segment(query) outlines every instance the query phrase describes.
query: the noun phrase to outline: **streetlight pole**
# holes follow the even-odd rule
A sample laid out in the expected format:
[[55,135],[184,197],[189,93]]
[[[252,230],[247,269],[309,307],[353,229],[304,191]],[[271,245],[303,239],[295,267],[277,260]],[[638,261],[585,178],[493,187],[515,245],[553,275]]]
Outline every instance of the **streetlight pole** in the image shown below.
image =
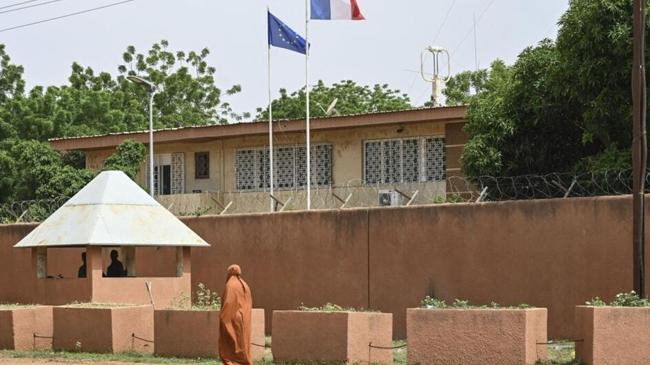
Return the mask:
[[646,113],[645,46],[645,0],[634,0],[633,6],[634,20],[632,92],[633,104],[633,185],[633,277],[634,289],[641,298],[645,298],[645,248],[644,237],[645,233],[644,204],[644,197],[647,157]]
[[143,78],[136,76],[128,76],[127,79],[132,82],[143,87],[148,91],[150,95],[149,102],[149,188],[151,197],[154,197],[154,155],[153,148],[154,150],[153,139],[153,101],[156,90],[155,85],[151,82]]
[[150,193],[151,197],[154,197],[154,154],[153,149],[154,151],[153,138],[153,100],[155,91],[150,92],[149,107],[149,181]]

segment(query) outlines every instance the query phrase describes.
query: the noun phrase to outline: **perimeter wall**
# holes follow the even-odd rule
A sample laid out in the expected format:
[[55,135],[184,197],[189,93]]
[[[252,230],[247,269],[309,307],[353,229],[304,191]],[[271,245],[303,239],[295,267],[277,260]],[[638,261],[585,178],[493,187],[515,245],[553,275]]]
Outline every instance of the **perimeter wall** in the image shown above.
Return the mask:
[[[275,309],[295,309],[298,305],[317,306],[330,302],[345,306],[369,308],[394,313],[395,337],[405,337],[405,308],[417,306],[424,296],[431,295],[451,301],[455,298],[467,299],[478,304],[494,301],[504,305],[525,303],[549,308],[549,336],[556,338],[572,337],[573,307],[595,296],[611,299],[615,293],[632,290],[631,196],[512,202],[304,212],[192,218],[184,219],[187,224],[211,244],[212,248],[195,250],[192,256],[192,286],[201,282],[213,289],[222,291],[227,266],[235,262],[242,266],[243,276],[252,287],[255,307],[266,309],[267,329],[270,329],[271,311]],[[12,245],[32,229],[33,225],[0,225],[0,302],[28,302],[34,275],[30,266],[30,251],[13,249]],[[149,249],[138,253],[137,273],[144,275],[173,275],[174,252],[166,249]],[[73,277],[80,263],[78,250],[68,249],[50,252],[49,272]]]

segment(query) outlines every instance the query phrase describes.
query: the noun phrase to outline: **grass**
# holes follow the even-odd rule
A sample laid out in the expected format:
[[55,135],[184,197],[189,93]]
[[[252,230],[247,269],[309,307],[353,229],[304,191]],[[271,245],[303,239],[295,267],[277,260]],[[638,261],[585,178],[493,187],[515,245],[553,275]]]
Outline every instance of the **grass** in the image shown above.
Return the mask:
[[127,304],[107,303],[80,303],[74,302],[62,306],[60,307],[75,308],[114,308],[133,307],[142,306],[140,305]]
[[1,303],[0,306],[0,310],[9,310],[25,308],[30,308],[38,306],[38,305],[21,304],[15,303]]
[[[105,362],[110,361],[149,364],[219,364],[218,359],[193,359],[160,357],[149,354],[131,353],[102,354],[78,352],[48,351],[20,351],[0,350],[0,358],[60,359],[73,361],[94,362]],[[548,347],[548,360],[544,362],[538,362],[537,365],[578,365],[579,363],[574,360],[575,355],[575,351],[573,342],[561,341],[552,343]],[[407,365],[407,347],[393,349],[394,365]],[[263,361],[259,361],[254,364],[258,365],[273,365],[272,357],[268,348],[271,344],[271,337],[266,337],[265,342],[267,349],[267,353]],[[405,345],[406,341],[403,340],[393,341],[393,347],[399,347]],[[313,365],[311,364],[292,364],[295,365]]]
[[575,360],[575,343],[572,341],[554,341],[548,345],[548,360],[544,362],[538,362],[537,365],[578,365],[581,363]]
[[104,362],[108,361],[137,363],[150,364],[217,364],[220,362],[215,359],[190,359],[172,358],[158,357],[150,354],[130,353],[117,353],[113,354],[109,353],[105,354],[77,352],[51,351],[19,351],[1,350],[0,357],[11,358],[51,359],[60,359],[89,362]]

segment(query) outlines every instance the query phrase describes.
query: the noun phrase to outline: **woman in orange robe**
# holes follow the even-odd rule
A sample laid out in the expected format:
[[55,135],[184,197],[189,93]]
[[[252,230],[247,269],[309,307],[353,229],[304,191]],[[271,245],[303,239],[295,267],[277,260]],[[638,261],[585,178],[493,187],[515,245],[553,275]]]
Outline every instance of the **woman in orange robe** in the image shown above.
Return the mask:
[[226,365],[253,365],[251,353],[251,331],[252,297],[251,292],[249,287],[241,277],[241,268],[237,265],[231,265],[227,271],[226,285],[222,297],[222,304],[220,314],[220,324],[219,351],[222,362]]

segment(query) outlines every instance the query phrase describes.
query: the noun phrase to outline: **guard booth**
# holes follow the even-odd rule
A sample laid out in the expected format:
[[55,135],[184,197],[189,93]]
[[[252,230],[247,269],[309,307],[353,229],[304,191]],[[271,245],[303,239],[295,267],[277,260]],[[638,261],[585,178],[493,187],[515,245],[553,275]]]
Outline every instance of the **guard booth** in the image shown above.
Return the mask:
[[[36,228],[13,247],[20,249],[31,249],[33,272],[33,303],[56,305],[79,302],[141,304],[148,304],[152,301],[158,306],[168,306],[174,299],[191,296],[191,248],[210,247],[205,241],[161,205],[121,171],[103,171]],[[136,269],[136,248],[172,248],[175,252],[176,275],[171,277],[138,277]],[[47,275],[48,251],[71,247],[85,249],[86,256],[85,277],[60,278]],[[101,253],[108,250],[119,250],[119,259],[125,271],[125,276],[106,277],[105,256]],[[154,255],[158,250],[149,250]]]

